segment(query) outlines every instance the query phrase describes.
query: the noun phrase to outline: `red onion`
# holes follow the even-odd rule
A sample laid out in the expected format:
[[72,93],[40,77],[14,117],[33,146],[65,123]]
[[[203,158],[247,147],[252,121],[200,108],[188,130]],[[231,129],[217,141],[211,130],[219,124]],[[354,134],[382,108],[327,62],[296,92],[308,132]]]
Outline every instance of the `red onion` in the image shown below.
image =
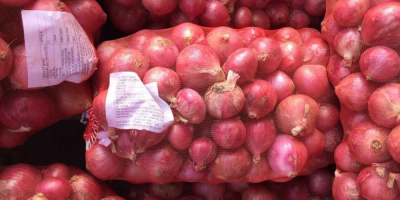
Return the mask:
[[128,182],[133,183],[138,183],[136,184],[142,183],[149,182],[149,178],[147,174],[146,175],[145,170],[136,165],[136,163],[134,162],[127,162],[125,167],[123,171],[121,173],[120,177],[124,177],[123,179]]
[[[228,57],[234,52],[240,48],[242,48],[246,46],[246,45],[243,39],[235,29],[228,27],[222,26],[224,27],[218,27],[213,29],[207,34],[206,39],[207,43],[213,50],[218,56],[221,65],[224,64]],[[210,1],[213,2],[217,2],[215,1]]]
[[307,13],[302,10],[294,9],[296,10],[291,10],[289,14],[288,20],[285,24],[285,26],[291,27],[297,29],[305,28],[310,26],[310,17]]
[[228,118],[232,117],[236,115],[241,111],[244,106],[246,100],[243,92],[241,88],[235,84],[239,77],[239,75],[231,71],[228,74],[226,81],[216,83],[212,86],[208,88],[204,95],[204,99],[208,114],[216,118]]
[[53,177],[56,178],[61,178],[70,179],[71,175],[69,171],[69,169],[67,165],[60,163],[56,163],[48,166],[47,166],[45,170],[44,168],[41,172],[44,180],[45,179]]
[[127,130],[117,130],[113,128],[110,127],[109,129],[111,134],[108,134],[110,139],[112,139],[111,148],[112,148],[112,152],[119,157],[125,159],[129,159],[133,161],[135,160],[138,152],[136,151],[137,149],[134,139],[133,131]]
[[347,76],[335,87],[335,91],[339,100],[340,100],[341,104],[354,111],[361,111],[367,109],[368,101],[373,91],[373,87],[372,83],[368,82],[361,72],[357,72]]
[[178,0],[178,5],[180,9],[184,13],[191,19],[193,19],[201,14],[205,8],[206,4],[206,0]]
[[148,60],[144,57],[142,53],[137,50],[133,49],[126,48],[122,48],[114,53],[110,59],[108,63],[108,65],[109,73],[116,72],[122,72],[124,71],[133,72],[137,73],[140,78],[143,79],[144,75],[147,73],[149,66]]
[[317,122],[319,114],[319,107],[317,103],[311,98],[305,95],[299,94],[289,96],[280,102],[276,110],[275,116],[276,124],[283,133],[290,134],[294,136],[305,136],[313,132]]
[[339,121],[340,114],[339,109],[335,105],[327,103],[320,103],[319,106],[319,110],[320,110],[316,128],[321,131],[326,131],[330,129],[336,125]]
[[379,167],[369,166],[360,171],[359,175],[357,177],[357,188],[359,189],[360,193],[365,199],[371,199],[392,200],[396,198],[398,194],[398,190],[397,185],[394,179],[389,177],[389,170],[383,167]]
[[249,48],[240,48],[235,51],[230,55],[229,56],[226,61],[223,65],[222,68],[225,74],[228,74],[229,70],[233,71],[239,75],[239,79],[237,80],[237,84],[240,85],[244,84],[253,80],[256,73],[258,61],[256,53],[251,49]]
[[296,89],[298,93],[306,95],[314,99],[318,99],[322,98],[330,86],[325,67],[321,65],[303,65],[297,69],[293,75],[293,80],[296,87]]
[[311,28],[305,28],[298,30],[298,31],[302,39],[303,43],[303,44],[308,43],[312,40],[316,38],[321,38],[321,34],[318,30]]
[[311,64],[327,66],[330,58],[330,49],[328,43],[320,37],[316,37],[309,40],[303,44],[302,49],[304,57],[303,60],[305,65],[306,64]]
[[334,6],[332,11],[333,17],[338,24],[339,25],[343,27],[351,27],[359,25],[362,21],[365,14],[369,9],[370,8],[370,4],[369,0],[343,0],[339,2],[336,2]]
[[177,0],[155,0],[157,1],[149,0],[141,0],[141,1],[144,6],[150,13],[158,15],[163,15],[167,14],[171,12],[176,8],[177,4]]
[[193,138],[193,135],[194,129],[192,125],[180,123],[174,123],[168,128],[167,137],[170,144],[175,148],[179,150],[183,150],[187,149],[190,145]]
[[[132,35],[130,43],[129,43],[131,48],[138,50],[142,53],[144,52],[144,48],[148,46],[148,42],[150,41],[150,38],[157,36],[153,31],[149,30],[141,30]],[[100,63],[101,61],[103,59],[100,59]],[[115,45],[114,43],[113,45]]]
[[238,30],[239,35],[243,38],[243,40],[246,44],[246,46],[251,44],[256,39],[265,37],[265,30],[261,28],[257,27],[246,27]]
[[333,153],[342,140],[343,136],[343,132],[341,127],[340,126],[336,126],[326,131],[323,131],[324,139],[325,137],[325,142],[324,151],[327,152],[331,152]]
[[325,152],[323,152],[315,156],[309,156],[303,170],[298,174],[302,176],[307,176],[311,174],[316,170],[322,168],[327,167],[327,166],[335,163],[333,153]]
[[314,156],[318,155],[324,151],[325,143],[325,136],[319,130],[315,129],[314,130],[310,135],[308,135],[301,138],[301,139],[305,146],[306,146],[307,150],[309,156]]
[[271,146],[268,151],[268,161],[274,173],[276,179],[281,179],[287,180],[287,178],[292,178],[296,177],[305,165],[308,157],[307,149],[301,141],[294,137],[289,135],[284,134],[280,134],[276,136],[275,140]]
[[176,61],[176,71],[179,76],[181,81],[185,87],[188,87],[195,90],[204,89],[210,86],[216,82],[224,80],[225,76],[220,66],[220,62],[218,58],[216,53],[209,47],[205,45],[193,44],[183,49],[179,54]]
[[170,34],[170,38],[173,43],[175,43],[179,51],[181,51],[186,47],[193,44],[198,43],[205,39],[205,35],[203,30],[197,25],[190,23],[185,23],[177,25],[173,28]]
[[198,183],[193,183],[191,187],[191,191],[192,191],[194,195],[198,196],[205,200],[214,200],[221,199],[225,193],[226,189],[226,184],[224,183],[218,184]]
[[301,36],[297,30],[291,27],[284,27],[279,29],[278,29],[274,35],[273,34],[273,39],[278,42],[282,43],[287,42],[292,42],[298,45],[301,45],[303,42]]
[[178,56],[179,52],[177,46],[170,40],[166,38],[160,36],[156,36],[151,38],[144,50],[144,54],[149,61],[149,66],[150,68],[155,67],[160,67],[173,68],[175,65],[176,59]]
[[178,198],[182,193],[184,189],[184,184],[181,182],[175,182],[177,183],[159,184],[155,184],[153,183],[149,184],[148,189],[147,189],[150,196],[158,197],[167,200],[173,200]]
[[370,116],[375,123],[384,127],[392,128],[400,124],[400,101],[399,97],[400,93],[400,84],[395,83],[391,83],[378,88],[372,93],[368,102],[368,109]]
[[[92,107],[93,94],[90,81],[85,81],[77,84],[75,83],[65,81],[61,83],[52,87],[50,91],[50,94],[54,102],[57,109],[62,115],[63,118],[67,118],[67,117],[76,115],[85,111]],[[1,94],[0,97],[1,100]]]
[[258,62],[257,73],[265,74],[269,73],[273,73],[279,66],[282,60],[282,52],[279,43],[274,40],[270,38],[264,37],[255,40],[250,44],[250,48],[252,48],[257,51]]
[[345,78],[347,76],[355,72],[359,71],[357,63],[352,63],[351,66],[345,66],[340,55],[336,54],[334,54],[334,55],[330,57],[327,67],[327,74],[330,82],[333,86],[337,86],[341,80]]
[[250,156],[245,148],[242,147],[235,150],[229,150],[219,151],[217,156],[214,160],[209,167],[210,172],[217,178],[227,181],[237,181],[245,177],[250,169],[251,165],[251,161]]
[[178,92],[180,88],[180,80],[178,75],[172,70],[167,68],[161,67],[153,67],[146,73],[143,79],[143,83],[146,84],[150,83],[155,82],[157,83],[158,93],[159,97],[168,102],[173,104],[177,101],[175,97]]
[[254,40],[265,37],[265,30],[261,28],[257,27],[246,27],[238,30],[238,34],[241,35],[241,36],[246,44],[246,46],[251,44]]
[[333,17],[333,16],[332,12],[331,14],[327,14],[323,21],[321,23],[321,34],[322,38],[326,40],[329,44],[333,44],[336,36],[343,28],[344,27],[339,26]]
[[303,64],[303,53],[301,49],[301,45],[288,41],[290,42],[287,42],[281,43],[282,56],[282,60],[280,64],[279,69],[284,72],[289,74],[293,72]]
[[67,179],[63,178],[49,178],[42,181],[37,185],[36,186],[35,192],[38,193],[42,193],[46,198],[50,200],[52,199],[56,200],[57,199],[68,199],[72,190],[72,189]]
[[166,145],[161,145],[154,148],[150,149],[146,151],[138,157],[136,163],[139,167],[143,169],[149,180],[155,183],[166,183],[171,181],[175,177],[178,172],[183,161],[179,153],[170,146]]
[[243,111],[249,118],[253,118],[257,119],[265,116],[271,112],[274,108],[276,104],[277,100],[277,95],[272,85],[266,81],[257,79],[243,86],[242,88],[245,96],[246,102],[244,106]]
[[369,119],[369,114],[365,111],[358,112],[354,111],[351,110],[344,106],[341,106],[340,116],[340,120],[342,124],[344,130],[344,134],[346,137],[350,134],[351,130],[361,122],[366,121]]
[[244,7],[242,6],[235,10],[235,14],[234,12],[232,23],[233,21],[233,26],[238,29],[247,27],[251,26],[253,18],[252,17],[252,13],[248,7]]
[[377,163],[386,161],[390,160],[391,156],[388,151],[387,144],[387,140],[390,130],[379,126],[373,123],[374,122],[361,122],[358,126],[354,127],[349,136],[348,141],[349,150],[351,154],[358,162],[369,165],[373,163]]
[[83,173],[85,174],[75,175],[69,180],[69,182],[72,188],[72,193],[70,197],[70,199],[86,199],[84,198],[91,199],[100,199],[102,194],[102,189],[100,184],[98,180],[88,174]]
[[400,126],[397,126],[391,131],[388,137],[387,142],[389,152],[395,161],[400,162],[400,145],[398,137],[400,136]]
[[284,24],[288,19],[289,13],[289,6],[285,3],[281,1],[277,0],[274,0],[270,1],[265,9],[265,11],[268,15],[270,19],[271,23],[271,24],[276,25]]
[[[169,20],[170,20],[169,23],[171,27],[177,26],[184,23],[192,23],[197,19],[196,17],[193,21],[185,14],[178,8],[176,8],[171,14]],[[175,42],[174,43],[178,46]],[[177,48],[180,50],[182,50],[178,48],[180,47]],[[194,23],[193,25],[195,25]]]
[[326,11],[326,4],[324,0],[304,0],[304,10],[311,16],[324,16]]
[[201,170],[196,170],[195,164],[189,159],[185,159],[183,162],[183,163],[180,170],[176,176],[175,179],[176,181],[195,182],[199,182],[203,180],[207,176],[208,172],[209,171],[205,168]]
[[361,35],[358,29],[356,28],[346,28],[337,33],[335,37],[334,42],[334,47],[336,51],[339,55],[343,57],[343,65],[348,67],[351,66],[351,63],[356,61],[360,57],[363,46],[362,42],[361,41]]
[[267,200],[276,200],[280,199],[278,195],[273,191],[269,189],[264,186],[260,185],[252,185],[242,192],[242,200],[262,200],[260,199]]
[[258,183],[263,181],[268,180],[272,170],[267,160],[267,156],[263,155],[257,162],[252,162],[251,167],[246,177],[245,176],[245,181],[249,182],[250,183]]
[[[277,183],[283,185],[282,189],[284,189],[281,193],[282,198],[286,200],[307,200],[308,193],[308,189],[305,181],[303,177],[297,177],[287,182],[281,183]],[[286,189],[291,188],[288,190]]]
[[[264,10],[259,10],[263,8],[257,7],[257,9],[252,10],[252,26],[259,27],[263,29],[269,30],[270,28],[271,23],[269,17],[266,12],[262,11]],[[256,0],[259,1],[265,1],[263,0]]]
[[362,73],[366,76],[367,80],[370,80],[378,82],[385,82],[389,81],[393,79],[397,76],[400,71],[400,58],[398,54],[393,50],[385,46],[376,46],[368,49],[362,53],[359,61],[359,65]]
[[119,175],[123,169],[123,164],[122,160],[110,151],[110,149],[102,145],[98,144],[94,144],[87,152],[86,150],[86,167],[92,174],[98,178],[103,179],[113,179]]
[[217,1],[207,1],[206,4],[205,8],[201,14],[199,16],[200,21],[202,25],[209,27],[213,27],[226,26],[229,24],[230,18],[228,11],[228,9],[221,2]]
[[400,18],[400,2],[386,2],[378,5],[368,10],[364,16],[361,26],[361,38],[364,44],[369,46],[376,45],[382,45],[390,47],[399,47],[397,40],[400,36],[400,26],[396,23]]
[[180,120],[184,122],[184,123],[197,124],[201,123],[204,121],[206,114],[206,107],[205,103],[199,93],[192,89],[188,88],[183,88],[177,93],[176,98],[177,99],[176,104],[171,105],[171,107],[175,108],[179,113],[180,117]]
[[30,165],[24,164],[17,164],[8,167],[3,170],[0,174],[0,199],[8,199],[12,198],[17,199],[27,199],[34,195],[36,185],[43,181],[39,170],[34,167]]
[[328,196],[332,194],[332,185],[334,178],[334,174],[327,168],[322,168],[317,170],[313,173],[308,176],[305,177],[306,185],[307,183],[308,192],[310,195],[317,196]]
[[285,73],[281,71],[277,70],[266,76],[266,80],[273,86],[277,94],[277,102],[281,102],[284,99],[290,95],[294,92],[295,86],[291,78]]
[[152,132],[145,130],[133,130],[133,133],[131,132],[132,133],[134,137],[133,138],[135,143],[134,147],[134,151],[132,151],[136,154],[138,153],[142,153],[148,148],[154,146],[159,143],[164,139],[167,133],[166,131],[159,133]]
[[108,13],[111,23],[120,31],[126,34],[130,34],[142,29],[146,22],[147,11],[145,7],[140,3],[138,3],[133,6],[129,6],[129,7],[116,4],[110,4],[109,9],[109,13]]
[[357,173],[362,170],[365,166],[356,160],[354,158],[350,152],[349,149],[347,140],[343,140],[337,147],[335,150],[334,155],[335,162],[337,169],[348,172]]
[[13,91],[4,95],[1,101],[0,108],[0,121],[3,125],[9,129],[11,129],[15,132],[21,131],[24,132],[40,129],[50,125],[54,123],[59,120],[59,112],[57,112],[54,102],[48,94],[40,90],[11,90]]
[[334,199],[347,200],[362,200],[363,198],[357,188],[356,184],[357,174],[353,173],[342,173],[338,170],[336,170],[335,173],[335,178],[332,185],[332,192]]
[[215,121],[212,125],[211,129],[211,133],[212,137],[216,144],[224,149],[235,149],[239,147],[245,142],[246,138],[246,128],[244,124],[241,120],[233,118],[229,118],[231,119],[224,119]]
[[196,170],[199,171],[203,169],[216,158],[217,154],[217,148],[212,140],[209,139],[205,137],[200,137],[202,138],[198,138],[193,141],[189,148],[189,154],[190,158],[194,161]]
[[226,185],[227,189],[234,192],[241,193],[247,188],[249,187],[249,183],[247,182],[230,182],[226,183]]
[[245,123],[246,127],[247,135],[245,145],[246,147],[250,152],[253,156],[253,162],[257,163],[261,158],[261,154],[263,153],[270,147],[274,140],[276,133],[276,131],[274,125],[273,120],[269,118],[260,118],[262,119],[253,120],[249,120],[249,121]]

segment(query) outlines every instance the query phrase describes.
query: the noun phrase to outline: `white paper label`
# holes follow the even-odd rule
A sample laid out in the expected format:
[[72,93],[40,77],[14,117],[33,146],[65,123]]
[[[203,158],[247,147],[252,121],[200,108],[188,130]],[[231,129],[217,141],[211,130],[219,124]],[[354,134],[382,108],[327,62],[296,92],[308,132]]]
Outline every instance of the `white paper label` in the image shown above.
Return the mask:
[[144,85],[137,74],[134,72],[118,72],[110,74],[110,83],[106,100],[106,115],[109,127],[112,127],[122,129],[127,129],[146,130],[157,133],[160,133],[167,129],[169,125],[173,123],[174,119],[172,111],[167,103],[158,96],[158,92],[157,83],[151,83]]
[[55,11],[21,10],[24,32],[27,63],[28,81],[28,88],[56,85],[64,81],[68,81],[78,83],[88,79],[94,72],[96,68],[98,58],[96,56],[95,50],[83,29],[71,13]]

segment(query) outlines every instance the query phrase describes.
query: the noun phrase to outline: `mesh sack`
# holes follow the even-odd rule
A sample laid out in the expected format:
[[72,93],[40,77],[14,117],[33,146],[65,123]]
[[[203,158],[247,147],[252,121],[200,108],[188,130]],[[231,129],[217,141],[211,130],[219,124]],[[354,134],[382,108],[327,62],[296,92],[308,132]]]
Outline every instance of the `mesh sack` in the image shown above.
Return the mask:
[[[330,43],[331,57],[327,69],[328,76],[331,82],[335,87],[335,92],[341,105],[340,118],[344,132],[344,138],[336,150],[334,156],[337,169],[333,190],[334,197],[339,199],[341,195],[350,194],[342,189],[341,184],[348,184],[352,194],[357,195],[361,198],[372,199],[382,198],[393,199],[398,195],[398,190],[394,185],[393,174],[400,172],[397,166],[399,161],[397,146],[399,139],[397,138],[399,121],[397,107],[400,101],[399,97],[400,87],[399,80],[400,64],[399,51],[400,44],[398,39],[400,31],[400,1],[354,1],[345,0],[341,1],[327,1],[327,12],[322,25],[321,36]],[[386,191],[385,197],[377,196],[378,191]],[[380,180],[372,187],[368,183],[373,180]],[[373,176],[366,178],[366,174],[379,174],[378,178]]]
[[0,120],[0,148],[11,148],[23,144],[26,139],[37,131],[53,124],[62,119],[80,114],[91,106],[93,93],[88,79],[93,74],[97,64],[97,57],[94,45],[97,41],[98,35],[101,27],[105,21],[106,17],[99,4],[94,0],[86,0],[82,1],[74,0],[63,1],[55,0],[1,0],[0,5],[0,10],[2,14],[0,18],[0,44],[1,48],[0,53],[2,100],[0,104],[1,115]]
[[333,87],[329,84],[325,67],[329,58],[329,45],[321,39],[318,31],[307,28],[299,30],[284,28],[274,31],[269,31],[253,27],[237,29],[227,27],[207,28],[185,22],[173,28],[161,30],[144,30],[120,39],[102,42],[98,47],[99,64],[93,80],[96,96],[93,103],[93,108],[88,111],[88,125],[84,136],[87,142],[86,161],[87,168],[99,179],[119,179],[134,183],[163,183],[184,181],[215,183],[244,181],[257,182],[268,180],[287,181],[297,176],[310,174],[316,169],[327,166],[333,162],[333,150],[342,138],[337,100],[334,95]]

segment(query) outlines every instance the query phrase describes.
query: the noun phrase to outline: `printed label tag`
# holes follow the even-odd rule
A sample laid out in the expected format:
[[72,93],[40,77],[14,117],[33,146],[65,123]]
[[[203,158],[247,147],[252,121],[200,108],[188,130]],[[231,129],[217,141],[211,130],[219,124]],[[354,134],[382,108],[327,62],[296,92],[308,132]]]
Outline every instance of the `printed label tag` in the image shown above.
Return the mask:
[[53,11],[23,10],[21,11],[23,23],[27,63],[28,83],[28,88],[42,87],[56,85],[64,81],[68,81],[78,83],[88,79],[94,72],[96,68],[98,58],[96,56],[95,50],[84,30],[77,21],[72,14],[64,12]]
[[120,129],[127,129],[146,130],[157,133],[160,133],[167,129],[169,125],[173,123],[174,117],[169,105],[158,96],[158,92],[157,83],[151,83],[144,85],[137,74],[134,72],[117,72],[110,74],[110,83],[106,100],[106,115],[109,127],[112,127]]

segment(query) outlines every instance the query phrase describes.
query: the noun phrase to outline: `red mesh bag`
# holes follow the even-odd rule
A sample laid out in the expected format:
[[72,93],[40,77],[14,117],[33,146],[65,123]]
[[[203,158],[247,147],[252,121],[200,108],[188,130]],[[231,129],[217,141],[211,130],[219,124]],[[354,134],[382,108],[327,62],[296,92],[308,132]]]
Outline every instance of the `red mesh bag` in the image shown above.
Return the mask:
[[[344,0],[340,1],[327,1],[327,12],[322,25],[322,37],[330,43],[331,56],[327,69],[329,79],[335,87],[335,92],[341,104],[340,118],[344,132],[344,139],[335,152],[334,157],[337,169],[335,181],[333,185],[333,194],[335,198],[339,199],[345,196],[361,199],[395,199],[398,194],[398,190],[394,178],[398,170],[398,138],[399,112],[397,108],[400,101],[399,91],[400,86],[399,82],[400,62],[399,52],[400,44],[398,39],[400,31],[400,1],[359,1]],[[385,191],[385,195],[376,195],[381,191]],[[344,190],[342,185],[347,185],[349,189]]]
[[326,69],[329,58],[329,47],[317,30],[285,28],[273,31],[252,27],[241,29],[233,29],[228,27],[206,28],[193,24],[185,23],[173,28],[162,30],[143,30],[124,38],[103,42],[98,46],[99,64],[93,80],[96,96],[93,103],[93,109],[89,111],[89,120],[85,135],[87,141],[86,162],[88,170],[100,179],[119,179],[134,183],[163,183],[185,181],[215,183],[244,181],[257,182],[268,180],[285,182],[299,175],[306,175],[333,162],[333,152],[342,136],[339,120],[337,100],[334,95],[333,87],[329,84]]
[[0,0],[0,10],[2,14],[0,18],[0,66],[1,94],[2,100],[0,104],[0,148],[11,148],[23,144],[27,138],[36,132],[55,123],[60,120],[80,114],[91,107],[93,94],[90,83],[86,80],[94,73],[97,65],[97,57],[94,45],[98,40],[99,32],[106,19],[106,15],[95,0],[86,0],[82,1],[74,0],[61,1],[57,0]]

